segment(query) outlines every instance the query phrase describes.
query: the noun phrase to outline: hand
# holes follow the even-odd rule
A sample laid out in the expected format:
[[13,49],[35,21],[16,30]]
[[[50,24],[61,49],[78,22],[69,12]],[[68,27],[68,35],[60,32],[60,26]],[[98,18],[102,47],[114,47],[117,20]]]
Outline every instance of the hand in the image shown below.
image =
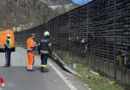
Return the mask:
[[34,46],[37,46],[36,43],[37,42],[34,42]]
[[39,45],[35,43],[37,42],[34,42],[34,46],[37,47]]

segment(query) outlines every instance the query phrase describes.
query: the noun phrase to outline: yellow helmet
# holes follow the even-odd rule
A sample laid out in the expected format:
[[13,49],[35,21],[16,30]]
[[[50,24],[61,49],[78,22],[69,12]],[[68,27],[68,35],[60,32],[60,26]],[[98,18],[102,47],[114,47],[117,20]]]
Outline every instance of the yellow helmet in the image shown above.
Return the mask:
[[49,36],[51,34],[47,31],[45,31],[44,34],[44,36]]

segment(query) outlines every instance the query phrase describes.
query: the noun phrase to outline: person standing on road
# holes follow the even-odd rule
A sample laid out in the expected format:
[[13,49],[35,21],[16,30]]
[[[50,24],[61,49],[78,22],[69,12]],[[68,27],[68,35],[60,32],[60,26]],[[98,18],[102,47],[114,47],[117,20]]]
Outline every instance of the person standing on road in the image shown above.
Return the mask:
[[12,44],[11,35],[9,34],[7,34],[7,40],[5,44],[5,56],[6,62],[5,67],[10,67],[11,59],[11,48]]
[[50,41],[49,36],[50,35],[48,31],[46,31],[46,33],[45,31],[42,39],[41,39],[39,47],[39,52],[41,56],[41,72],[45,72],[49,71],[46,69],[47,61],[47,60],[50,54],[51,55],[52,54],[52,50],[51,45],[52,45]]
[[35,34],[31,34],[31,36],[32,37],[28,38],[27,43],[27,71],[32,71],[33,69],[34,60],[34,56],[35,44],[34,40],[35,36]]

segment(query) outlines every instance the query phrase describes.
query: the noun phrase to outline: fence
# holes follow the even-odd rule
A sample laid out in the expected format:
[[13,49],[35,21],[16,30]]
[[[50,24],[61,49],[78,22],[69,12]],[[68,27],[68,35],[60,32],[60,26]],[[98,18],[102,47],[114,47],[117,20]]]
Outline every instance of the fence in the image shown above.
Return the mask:
[[29,37],[31,33],[35,33],[36,35],[36,41],[39,42],[42,36],[44,31],[48,30],[51,34],[51,38],[53,42],[53,45],[56,49],[61,50],[66,50],[73,53],[74,54],[82,56],[87,56],[92,57],[90,56],[111,62],[115,63],[115,59],[119,51],[124,52],[128,49],[128,46],[130,46],[130,0],[93,0],[93,1],[87,4],[70,11],[59,16],[39,26],[33,28],[29,30],[18,32],[15,33],[17,43],[18,42],[26,42],[27,38]]

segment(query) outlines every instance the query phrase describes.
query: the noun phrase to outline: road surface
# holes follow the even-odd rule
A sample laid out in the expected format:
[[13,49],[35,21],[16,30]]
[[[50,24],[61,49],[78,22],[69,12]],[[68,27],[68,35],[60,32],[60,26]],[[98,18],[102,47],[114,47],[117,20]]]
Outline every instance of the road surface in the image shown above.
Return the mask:
[[5,68],[3,67],[5,63],[5,57],[4,53],[0,53],[0,77],[3,77],[5,81],[6,87],[4,88],[0,88],[0,90],[89,90],[88,86],[79,81],[78,79],[69,73],[65,71],[64,71],[53,62],[53,60],[49,60],[48,63],[47,67],[49,71],[50,72],[45,73],[41,73],[39,70],[40,62],[40,58],[39,56],[35,56],[35,71],[33,72],[27,72],[25,68],[25,67],[27,60],[26,50],[20,47],[16,47],[16,52],[12,53],[12,60],[11,64],[12,66],[8,68]]

